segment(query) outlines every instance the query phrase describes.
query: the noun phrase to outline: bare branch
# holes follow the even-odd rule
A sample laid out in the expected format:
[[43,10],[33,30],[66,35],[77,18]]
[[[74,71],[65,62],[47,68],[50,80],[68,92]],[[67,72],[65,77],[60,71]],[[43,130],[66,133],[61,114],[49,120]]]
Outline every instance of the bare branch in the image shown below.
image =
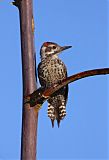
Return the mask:
[[15,0],[11,3],[14,5],[19,8],[20,4],[22,0]]
[[49,88],[43,88],[41,87],[34,92],[30,95],[25,98],[25,103],[30,103],[31,108],[32,107],[35,107],[37,111],[41,108],[42,104],[48,99],[49,99],[50,96],[56,92],[56,91],[70,83],[76,81],[80,79],[85,78],[90,76],[101,75],[109,74],[109,68],[105,68],[101,69],[98,69],[90,70],[78,73],[69,77],[61,82],[60,84],[56,84],[53,86]]
[[[24,97],[30,94],[35,90],[36,90],[35,63],[35,59],[34,40],[34,32],[33,13],[33,7],[32,0],[14,0],[13,5],[15,5],[19,10],[20,22],[21,40],[22,63],[23,81],[23,97]],[[22,131],[21,150],[21,160],[36,160],[36,153],[37,141],[36,143],[37,137],[37,131],[38,113],[36,113],[35,108],[30,107],[30,104],[24,104],[24,102],[23,101],[23,106],[22,125]]]

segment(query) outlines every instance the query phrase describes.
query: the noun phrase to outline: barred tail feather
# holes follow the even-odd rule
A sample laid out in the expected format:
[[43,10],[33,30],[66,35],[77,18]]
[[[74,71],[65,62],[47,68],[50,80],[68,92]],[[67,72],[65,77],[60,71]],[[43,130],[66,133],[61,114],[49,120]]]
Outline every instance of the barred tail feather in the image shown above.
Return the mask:
[[56,118],[57,120],[58,127],[60,127],[60,121],[63,120],[66,115],[66,106],[65,105],[61,105],[60,107],[59,105],[58,112],[58,117]]
[[48,112],[48,117],[50,118],[52,123],[52,127],[54,127],[54,122],[55,118],[54,107],[50,104],[48,104],[48,109],[47,114]]
[[66,106],[65,105],[61,105],[60,107],[59,105],[59,116],[61,120],[65,118],[64,117],[66,116]]
[[48,106],[48,110],[47,113],[48,111],[48,116],[51,120],[52,124],[52,127],[54,127],[54,122],[56,118],[58,126],[59,128],[60,124],[60,121],[63,120],[66,115],[66,109],[65,102],[61,102],[63,103],[61,105],[57,107],[53,107],[49,102]]

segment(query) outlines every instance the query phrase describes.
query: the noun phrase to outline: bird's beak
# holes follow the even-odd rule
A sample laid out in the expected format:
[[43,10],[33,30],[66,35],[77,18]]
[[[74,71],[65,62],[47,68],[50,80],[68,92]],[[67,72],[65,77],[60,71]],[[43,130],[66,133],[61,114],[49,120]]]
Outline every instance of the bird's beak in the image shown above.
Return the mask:
[[71,48],[73,46],[62,46],[64,47],[60,47],[60,49],[53,54],[52,55],[58,54],[67,49]]
[[60,48],[60,52],[70,48],[73,46],[64,46]]

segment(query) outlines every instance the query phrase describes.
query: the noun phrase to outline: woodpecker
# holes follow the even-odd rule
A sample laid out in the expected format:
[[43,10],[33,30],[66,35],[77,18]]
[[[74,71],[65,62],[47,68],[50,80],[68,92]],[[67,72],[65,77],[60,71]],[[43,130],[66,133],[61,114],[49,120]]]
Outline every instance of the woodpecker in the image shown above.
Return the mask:
[[[60,60],[58,56],[60,52],[61,52],[72,47],[73,46],[65,46],[61,47],[61,46],[55,43],[51,42],[44,42],[40,50],[41,61],[38,66],[38,75],[41,86],[45,87],[47,88],[52,86],[56,84],[60,84],[62,80],[66,79],[67,75],[67,70],[65,64]],[[68,85],[66,85],[66,86],[60,89],[51,96],[48,100],[48,116],[51,120],[52,124],[52,127],[54,127],[54,120],[57,120],[58,128],[60,124],[61,119],[62,121],[66,115],[66,106],[68,94]]]

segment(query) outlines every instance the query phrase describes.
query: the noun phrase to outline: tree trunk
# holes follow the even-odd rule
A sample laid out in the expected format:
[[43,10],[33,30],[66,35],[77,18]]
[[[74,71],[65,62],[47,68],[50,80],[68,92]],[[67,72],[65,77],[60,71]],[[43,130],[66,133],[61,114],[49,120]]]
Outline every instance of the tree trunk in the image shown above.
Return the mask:
[[30,107],[30,105],[28,104],[24,104],[24,97],[25,97],[30,94],[34,91],[36,90],[36,86],[35,63],[35,57],[34,40],[33,21],[33,7],[32,0],[16,0],[16,1],[12,3],[17,6],[19,10],[20,22],[21,40],[21,46],[22,60],[22,64],[23,82],[23,105],[22,124],[22,130],[21,149],[21,160],[36,160],[36,151],[37,129],[38,113],[36,112],[34,108]]

